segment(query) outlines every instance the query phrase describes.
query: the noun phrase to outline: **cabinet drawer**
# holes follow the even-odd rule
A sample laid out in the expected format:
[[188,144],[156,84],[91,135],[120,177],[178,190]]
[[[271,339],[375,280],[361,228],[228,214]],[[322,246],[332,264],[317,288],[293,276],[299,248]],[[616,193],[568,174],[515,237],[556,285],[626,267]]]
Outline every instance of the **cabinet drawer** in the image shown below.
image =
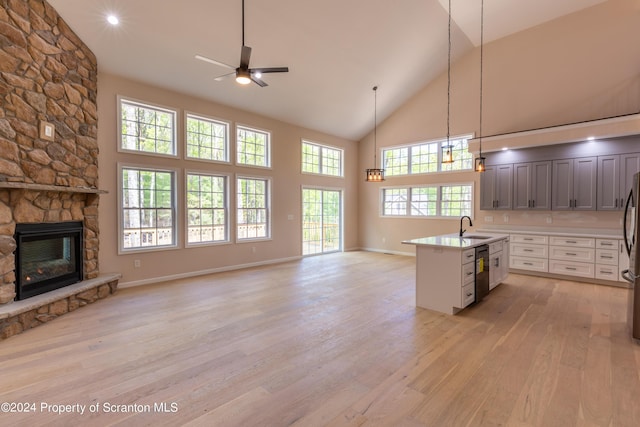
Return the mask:
[[475,288],[474,284],[469,284],[471,285],[464,286],[462,289],[461,299],[462,303],[461,308],[463,308],[467,306],[475,301]]
[[516,243],[510,243],[510,249],[511,255],[527,257],[542,258],[548,258],[548,246],[544,245],[535,245]]
[[595,260],[596,264],[603,264],[617,266],[618,264],[618,251],[614,249],[596,249],[596,258]]
[[596,264],[595,279],[600,279],[613,281],[617,281],[619,273],[618,268],[615,266],[610,265],[606,265]]
[[544,245],[548,244],[548,236],[544,235],[530,235],[512,234],[510,237],[510,241],[513,243],[523,243],[544,244]]
[[610,239],[596,239],[596,248],[617,250],[618,245],[618,240]]
[[544,272],[548,272],[548,260],[544,259],[530,258],[526,257],[510,256],[510,268],[516,269],[536,271]]
[[462,254],[462,264],[467,264],[465,263],[473,262],[475,259],[475,249],[471,248],[473,249],[468,249],[463,251]]
[[595,264],[591,263],[586,263],[576,262],[557,260],[549,260],[549,272],[551,273],[591,278],[595,278]]
[[591,238],[567,237],[551,236],[549,242],[550,245],[565,246],[578,247],[591,248],[595,248],[595,239]]
[[475,263],[471,262],[473,263],[468,263],[462,266],[462,282],[463,286],[465,286],[470,283],[474,284]]
[[589,262],[593,263],[595,259],[595,250],[593,249],[576,247],[550,246],[549,249],[549,258],[557,260],[565,260],[585,262]]

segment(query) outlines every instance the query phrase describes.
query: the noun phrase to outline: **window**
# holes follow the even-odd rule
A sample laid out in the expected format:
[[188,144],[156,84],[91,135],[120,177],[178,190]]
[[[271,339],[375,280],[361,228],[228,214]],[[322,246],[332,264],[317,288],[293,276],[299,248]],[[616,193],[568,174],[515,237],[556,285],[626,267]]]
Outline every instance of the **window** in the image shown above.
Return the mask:
[[121,195],[121,216],[120,249],[123,251],[139,249],[146,249],[166,247],[174,247],[176,242],[175,221],[175,172],[171,170],[144,169],[129,167],[121,167],[119,172]]
[[269,179],[260,178],[238,177],[236,190],[237,194],[237,240],[259,239],[270,238],[269,215]]
[[460,217],[465,215],[472,216],[473,198],[473,184],[460,184],[458,185],[442,185],[390,188],[382,189],[382,216],[437,217]]
[[176,112],[171,110],[144,104],[124,99],[119,99],[120,135],[120,150],[171,156],[176,156]]
[[237,126],[237,139],[236,143],[237,159],[238,164],[254,166],[270,167],[270,160],[269,156],[270,144],[270,135],[268,132]]
[[454,163],[441,163],[442,155],[442,147],[447,145],[447,141],[444,140],[386,149],[382,150],[383,166],[386,176],[429,173],[444,171],[449,171],[472,170],[473,166],[473,154],[468,152],[468,140],[472,135],[468,135],[462,137],[450,138],[450,142],[453,146],[453,150]]
[[342,177],[343,176],[342,157],[343,150],[317,144],[306,141],[302,141],[302,172]]
[[186,157],[193,159],[207,160],[225,162],[229,162],[228,149],[228,130],[229,126],[227,123],[190,114],[186,114]]
[[228,232],[227,183],[227,177],[203,173],[187,173],[187,203],[187,244],[198,244],[222,242],[228,241]]

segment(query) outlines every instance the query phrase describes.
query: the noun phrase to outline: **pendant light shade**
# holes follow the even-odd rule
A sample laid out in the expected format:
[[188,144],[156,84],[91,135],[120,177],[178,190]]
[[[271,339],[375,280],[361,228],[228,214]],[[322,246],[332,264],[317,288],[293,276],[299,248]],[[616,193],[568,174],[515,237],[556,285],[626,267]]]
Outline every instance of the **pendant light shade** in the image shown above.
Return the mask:
[[446,146],[442,146],[442,159],[441,163],[445,164],[446,163],[453,163],[454,161],[453,154],[453,150],[454,146],[448,141]]
[[368,169],[366,171],[366,182],[381,182],[385,180],[384,173],[384,169],[377,168],[377,86],[373,86],[374,96],[374,168]]
[[481,0],[481,27],[480,50],[480,88],[479,92],[480,96],[479,117],[479,156],[475,160],[475,172],[486,172],[486,163],[485,165],[486,158],[482,154],[482,123],[483,101],[483,45],[484,23],[483,21],[484,17],[484,0]]

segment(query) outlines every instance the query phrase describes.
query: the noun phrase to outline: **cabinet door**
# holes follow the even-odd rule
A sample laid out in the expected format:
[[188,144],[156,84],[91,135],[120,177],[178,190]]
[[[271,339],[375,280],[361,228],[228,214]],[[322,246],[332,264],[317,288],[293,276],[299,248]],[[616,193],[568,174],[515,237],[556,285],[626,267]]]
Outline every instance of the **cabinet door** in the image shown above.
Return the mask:
[[513,178],[513,168],[511,164],[507,165],[500,165],[496,166],[496,177],[495,181],[496,185],[495,189],[496,201],[496,209],[507,210],[512,210]]
[[543,162],[531,163],[531,187],[532,209],[547,210],[551,209],[551,162],[547,161]]
[[572,209],[573,205],[573,160],[569,159],[564,160],[554,160],[553,163],[552,186],[552,209],[557,210],[567,210]]
[[573,187],[574,199],[573,208],[576,210],[596,210],[597,178],[597,157],[589,157],[587,158],[580,158],[574,159]]
[[619,196],[621,200],[619,203],[620,209],[624,209],[624,205],[627,197],[631,190],[634,174],[640,172],[640,153],[634,153],[632,154],[625,154],[620,156],[620,192]]
[[514,198],[513,196],[514,209],[530,209],[532,206],[532,196],[531,192],[532,186],[532,164],[527,163],[513,165],[513,176]]
[[495,196],[496,166],[487,166],[486,171],[480,174],[480,210],[491,210],[495,209],[495,203],[496,199]]
[[602,156],[598,157],[597,199],[597,210],[616,210],[620,209],[620,155],[611,155],[609,156]]

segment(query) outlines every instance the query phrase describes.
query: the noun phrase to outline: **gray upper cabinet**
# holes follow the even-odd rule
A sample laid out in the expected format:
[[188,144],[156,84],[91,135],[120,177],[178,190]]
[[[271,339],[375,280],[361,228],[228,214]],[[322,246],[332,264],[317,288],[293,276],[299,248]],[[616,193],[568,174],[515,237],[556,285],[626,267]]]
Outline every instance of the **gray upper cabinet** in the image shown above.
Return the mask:
[[480,207],[481,210],[512,210],[513,176],[513,167],[510,163],[505,165],[501,165],[487,166],[486,171],[481,174],[480,179],[481,187],[480,198],[481,196]]
[[551,180],[552,162],[548,161],[543,162],[523,163],[513,165],[514,188],[513,205],[514,209],[535,210],[551,210]]
[[640,153],[627,154],[604,156],[598,156],[597,210],[619,210],[624,209],[625,199],[630,190],[632,179],[634,174],[640,171]]
[[586,157],[573,159],[553,160],[552,187],[552,209],[557,210],[596,210],[597,165],[597,157]]

